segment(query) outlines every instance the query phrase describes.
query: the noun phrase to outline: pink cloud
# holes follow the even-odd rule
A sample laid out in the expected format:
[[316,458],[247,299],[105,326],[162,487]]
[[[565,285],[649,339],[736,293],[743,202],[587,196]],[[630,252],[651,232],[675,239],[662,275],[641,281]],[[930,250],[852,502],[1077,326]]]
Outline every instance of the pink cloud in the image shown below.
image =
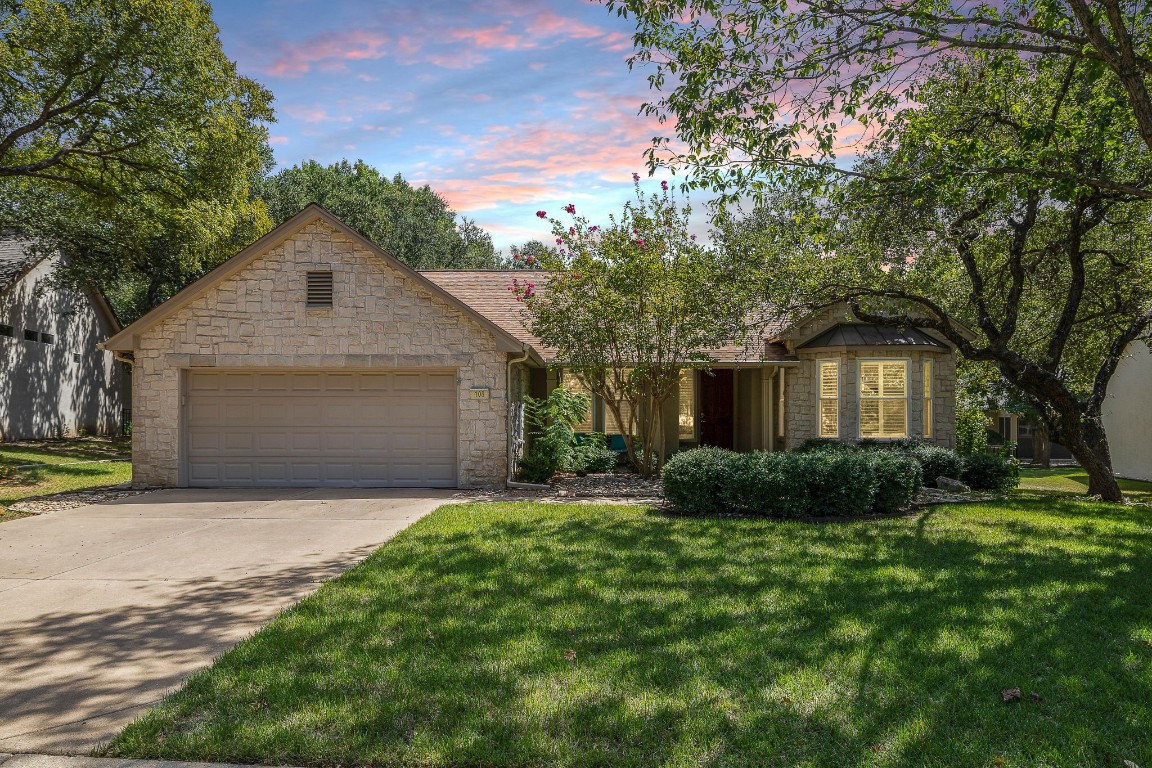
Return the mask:
[[270,144],[285,144],[289,143],[289,139],[287,136],[275,135],[271,135],[268,140]]
[[296,43],[286,43],[281,46],[280,55],[265,72],[270,75],[280,77],[296,77],[309,72],[317,63],[335,60],[361,60],[382,58],[389,53],[386,47],[391,41],[387,36],[363,30],[341,30],[325,32]]

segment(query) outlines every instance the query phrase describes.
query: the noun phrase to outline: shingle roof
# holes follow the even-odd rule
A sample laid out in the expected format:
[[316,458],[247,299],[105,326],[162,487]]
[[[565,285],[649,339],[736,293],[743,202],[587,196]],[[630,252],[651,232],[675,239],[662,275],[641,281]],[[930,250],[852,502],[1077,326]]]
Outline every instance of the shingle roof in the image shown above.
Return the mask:
[[[536,275],[539,280],[541,274],[515,270],[432,270],[420,272],[423,276],[480,313],[518,340],[534,347],[545,360],[555,360],[556,349],[547,348],[525,328],[522,307],[508,289],[514,278],[522,279]],[[789,362],[797,360],[781,343],[754,335],[745,345],[733,344],[717,349],[703,351],[721,363],[754,362]]]
[[17,237],[7,237],[0,239],[0,292],[5,290],[29,269],[41,260],[43,256],[28,252],[31,241]]
[[900,328],[888,326],[860,323],[839,323],[803,344],[799,348],[813,348],[851,346],[906,346],[911,345],[945,347],[944,344],[921,331],[913,327]]

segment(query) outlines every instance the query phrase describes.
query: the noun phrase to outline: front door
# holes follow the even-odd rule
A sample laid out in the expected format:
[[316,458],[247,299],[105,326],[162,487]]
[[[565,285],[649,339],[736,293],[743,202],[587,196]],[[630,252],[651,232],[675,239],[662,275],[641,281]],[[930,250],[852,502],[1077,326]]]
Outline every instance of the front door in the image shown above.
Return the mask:
[[734,404],[734,378],[732,369],[716,369],[710,372],[701,371],[699,375],[700,439],[701,445],[732,449],[734,444],[733,408]]

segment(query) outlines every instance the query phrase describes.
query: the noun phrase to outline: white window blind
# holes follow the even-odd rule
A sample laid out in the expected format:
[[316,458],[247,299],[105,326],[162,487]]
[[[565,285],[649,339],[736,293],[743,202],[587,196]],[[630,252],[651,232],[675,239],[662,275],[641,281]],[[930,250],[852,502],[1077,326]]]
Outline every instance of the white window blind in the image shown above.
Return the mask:
[[923,398],[924,418],[923,433],[925,437],[932,437],[934,426],[933,368],[931,360],[925,360],[923,364]]
[[829,361],[819,363],[819,438],[839,438],[839,367],[837,361]]
[[678,419],[679,427],[679,440],[692,441],[696,439],[695,370],[686,370],[681,372],[679,387]]
[[863,438],[904,438],[908,436],[907,414],[908,396],[907,378],[908,368],[906,361],[860,361],[860,433]]

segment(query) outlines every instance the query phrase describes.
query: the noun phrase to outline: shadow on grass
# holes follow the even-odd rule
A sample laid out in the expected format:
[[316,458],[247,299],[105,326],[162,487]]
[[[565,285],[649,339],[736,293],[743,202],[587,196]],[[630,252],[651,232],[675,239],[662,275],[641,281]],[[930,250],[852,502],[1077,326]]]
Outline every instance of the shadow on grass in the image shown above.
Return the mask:
[[[425,520],[262,631],[118,738],[109,755],[320,765],[816,765],[1099,765],[1152,762],[1147,731],[1152,702],[1152,513],[1065,502],[1012,502],[936,509],[904,520],[818,525],[757,520],[673,518],[629,509],[500,505],[451,508]],[[1025,701],[1006,706],[1001,690],[1022,688]]]

